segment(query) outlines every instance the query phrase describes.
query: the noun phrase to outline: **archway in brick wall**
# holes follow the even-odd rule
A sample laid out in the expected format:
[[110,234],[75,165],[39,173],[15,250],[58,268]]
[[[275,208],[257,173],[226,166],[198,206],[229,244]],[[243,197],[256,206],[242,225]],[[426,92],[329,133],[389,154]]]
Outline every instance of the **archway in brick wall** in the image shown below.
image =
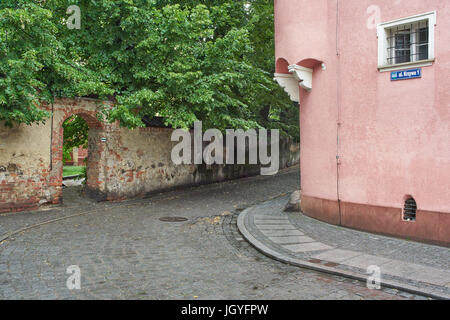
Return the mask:
[[59,203],[63,200],[63,177],[64,159],[63,154],[64,132],[63,123],[74,116],[78,116],[85,121],[88,127],[88,154],[86,164],[86,181],[84,189],[87,196],[98,200],[102,200],[101,184],[104,184],[102,174],[104,167],[104,145],[103,141],[104,133],[104,126],[98,119],[95,111],[67,108],[59,111],[55,112],[55,119],[53,124],[52,137],[52,184],[57,190],[57,194],[54,202]]

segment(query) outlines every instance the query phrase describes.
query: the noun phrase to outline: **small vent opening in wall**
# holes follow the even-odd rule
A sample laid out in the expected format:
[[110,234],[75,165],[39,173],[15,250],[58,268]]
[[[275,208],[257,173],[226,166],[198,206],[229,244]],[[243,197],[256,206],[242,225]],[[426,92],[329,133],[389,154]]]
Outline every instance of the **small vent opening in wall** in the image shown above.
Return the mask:
[[416,221],[416,217],[417,205],[415,199],[411,197],[408,197],[405,201],[403,213],[403,219],[406,221]]

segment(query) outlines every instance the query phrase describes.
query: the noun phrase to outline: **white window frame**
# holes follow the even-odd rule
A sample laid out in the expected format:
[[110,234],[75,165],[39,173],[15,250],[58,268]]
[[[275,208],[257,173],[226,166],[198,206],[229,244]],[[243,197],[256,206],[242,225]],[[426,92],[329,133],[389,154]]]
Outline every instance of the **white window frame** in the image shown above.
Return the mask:
[[[377,26],[378,48],[378,68],[380,72],[382,72],[403,69],[406,67],[420,67],[432,65],[432,64],[435,59],[435,40],[436,10],[431,12],[425,13],[378,24]],[[428,59],[416,61],[394,64],[388,64],[388,54],[387,49],[390,45],[387,39],[389,31],[390,30],[395,27],[410,24],[414,24],[428,19]]]

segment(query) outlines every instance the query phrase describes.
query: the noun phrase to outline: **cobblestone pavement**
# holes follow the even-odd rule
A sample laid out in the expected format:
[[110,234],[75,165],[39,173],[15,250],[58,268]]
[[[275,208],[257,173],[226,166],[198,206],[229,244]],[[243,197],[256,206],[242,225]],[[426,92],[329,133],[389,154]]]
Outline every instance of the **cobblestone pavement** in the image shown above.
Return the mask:
[[[393,290],[376,291],[367,289],[364,283],[291,266],[270,259],[260,253],[243,240],[237,229],[236,222],[237,214],[244,208],[271,198],[288,194],[299,186],[298,167],[284,171],[273,177],[256,177],[161,194],[148,199],[142,199],[118,203],[94,203],[78,197],[76,189],[65,190],[65,203],[62,207],[49,208],[45,211],[0,216],[0,239],[7,238],[0,242],[0,299],[420,299],[424,298]],[[81,290],[68,290],[66,268],[77,264],[81,270]],[[175,223],[161,222],[161,217],[186,217],[188,221]]]
[[284,212],[284,208],[289,200],[289,196],[284,196],[250,207],[240,214],[238,221],[238,227],[246,239],[262,251],[279,260],[301,266],[308,266],[313,268],[349,276],[356,275],[362,278],[366,278],[368,268],[375,265],[379,267],[382,275],[382,281],[387,285],[398,285],[404,289],[411,289],[432,296],[444,298],[450,297],[450,272],[449,268],[450,254],[450,249],[445,247],[430,245],[352,230],[324,223],[295,212]]

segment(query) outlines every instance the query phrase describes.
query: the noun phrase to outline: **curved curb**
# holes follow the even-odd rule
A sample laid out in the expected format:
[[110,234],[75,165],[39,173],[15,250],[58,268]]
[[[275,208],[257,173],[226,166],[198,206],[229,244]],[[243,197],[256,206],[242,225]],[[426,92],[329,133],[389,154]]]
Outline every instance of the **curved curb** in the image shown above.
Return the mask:
[[[237,220],[237,225],[240,232],[245,239],[260,252],[271,258],[281,262],[299,267],[344,277],[365,282],[367,281],[367,276],[357,273],[338,269],[333,267],[321,266],[299,259],[294,258],[287,256],[268,247],[262,242],[256,238],[249,232],[244,223],[248,213],[252,207],[249,207],[240,213]],[[389,280],[387,281],[382,279],[381,284],[382,286],[399,290],[440,300],[450,300],[450,295],[439,294],[410,285]]]

